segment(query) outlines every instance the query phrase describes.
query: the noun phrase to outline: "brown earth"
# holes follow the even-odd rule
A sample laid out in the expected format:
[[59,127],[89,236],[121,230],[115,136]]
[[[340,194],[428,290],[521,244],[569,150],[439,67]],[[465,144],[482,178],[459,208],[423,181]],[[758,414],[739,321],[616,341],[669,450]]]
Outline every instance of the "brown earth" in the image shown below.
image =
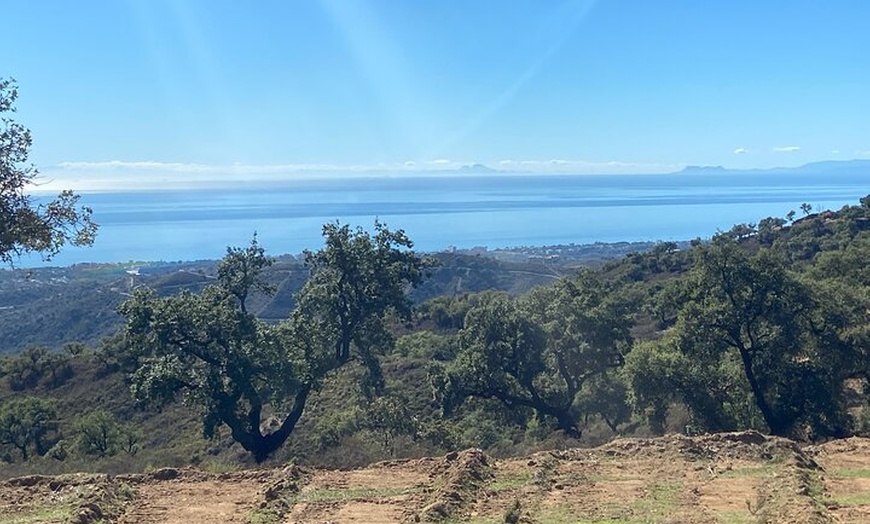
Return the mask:
[[543,452],[528,457],[495,461],[477,449],[448,454],[444,457],[382,462],[363,469],[347,471],[310,470],[297,467],[216,474],[190,469],[164,469],[147,474],[110,477],[103,475],[29,476],[0,483],[0,524],[56,522],[185,523],[251,522],[256,523],[373,523],[416,522],[639,524],[643,523],[728,524],[753,523],[870,523],[870,439],[848,439],[802,449],[795,442],[748,432],[691,437],[671,436],[654,439],[622,439],[598,448]]

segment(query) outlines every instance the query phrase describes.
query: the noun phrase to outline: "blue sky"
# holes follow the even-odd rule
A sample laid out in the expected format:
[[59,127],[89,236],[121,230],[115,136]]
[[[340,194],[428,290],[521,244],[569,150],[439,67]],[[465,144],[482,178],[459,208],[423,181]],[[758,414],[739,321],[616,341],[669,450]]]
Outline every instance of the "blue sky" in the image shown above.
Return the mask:
[[0,41],[0,76],[16,77],[20,90],[17,119],[32,129],[35,140],[31,158],[50,181],[85,188],[145,179],[154,180],[301,176],[314,173],[451,169],[477,162],[503,170],[593,173],[668,172],[692,163],[740,168],[788,166],[829,159],[870,158],[870,68],[869,1],[740,0],[724,1],[584,0],[310,0],[302,1],[41,0],[5,3]]

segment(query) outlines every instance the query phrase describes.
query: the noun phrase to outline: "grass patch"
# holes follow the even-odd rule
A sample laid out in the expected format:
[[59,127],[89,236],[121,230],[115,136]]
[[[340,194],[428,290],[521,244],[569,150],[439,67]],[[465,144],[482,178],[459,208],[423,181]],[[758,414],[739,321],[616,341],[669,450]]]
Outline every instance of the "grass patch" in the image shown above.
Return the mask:
[[853,494],[836,495],[830,498],[830,499],[838,505],[843,507],[858,506],[870,506],[870,493],[855,493]]
[[645,518],[652,516],[661,516],[666,514],[676,506],[678,497],[682,491],[683,485],[678,482],[663,482],[650,485],[645,496],[635,501],[632,505],[633,513],[639,514]]
[[44,508],[37,508],[30,511],[13,515],[0,516],[0,524],[33,524],[47,522],[52,522],[65,521],[71,518],[72,514],[72,509],[68,507],[48,507]]
[[[669,515],[676,506],[683,487],[680,482],[662,482],[649,485],[644,497],[622,504],[611,504],[598,515],[591,516],[587,513],[581,516],[576,515],[571,508],[563,507],[553,508],[535,516],[535,522],[542,524],[646,524],[653,522],[658,522]],[[733,521],[734,524],[739,524],[743,521]],[[726,520],[724,524],[732,524]]]
[[249,524],[280,524],[283,520],[281,515],[276,511],[272,509],[256,509],[247,516],[246,522]]
[[840,478],[870,478],[870,469],[837,469],[831,475]]
[[747,511],[729,511],[725,512],[718,512],[716,515],[717,520],[722,524],[748,524],[756,521],[756,517],[755,517]]
[[521,488],[527,485],[531,482],[533,477],[531,472],[524,471],[523,471],[506,475],[498,475],[486,485],[486,489],[496,492],[508,491]]
[[240,465],[221,461],[208,461],[203,463],[199,467],[204,471],[213,474],[218,474],[233,473],[240,470]]

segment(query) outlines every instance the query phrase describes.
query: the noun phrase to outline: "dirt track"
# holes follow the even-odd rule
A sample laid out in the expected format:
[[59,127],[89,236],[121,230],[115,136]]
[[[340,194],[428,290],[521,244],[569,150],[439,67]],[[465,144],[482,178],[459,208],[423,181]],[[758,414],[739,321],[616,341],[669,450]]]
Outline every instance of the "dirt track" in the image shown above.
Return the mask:
[[270,522],[297,523],[368,523],[446,521],[450,522],[629,523],[850,523],[870,523],[870,439],[850,439],[802,449],[792,442],[748,432],[688,438],[680,436],[619,440],[599,448],[546,452],[519,459],[494,461],[477,449],[435,458],[387,462],[352,471],[308,470],[296,467],[213,475],[192,469],[160,470],[147,475],[105,476],[23,477],[0,484],[0,523],[69,522],[172,523]]
[[252,510],[263,498],[263,488],[271,479],[271,472],[251,472],[222,475],[208,475],[192,470],[180,470],[176,479],[158,481],[147,479],[135,486],[135,498],[123,508],[123,512],[117,522],[124,524],[151,524],[163,523],[180,524],[237,523],[246,522]]

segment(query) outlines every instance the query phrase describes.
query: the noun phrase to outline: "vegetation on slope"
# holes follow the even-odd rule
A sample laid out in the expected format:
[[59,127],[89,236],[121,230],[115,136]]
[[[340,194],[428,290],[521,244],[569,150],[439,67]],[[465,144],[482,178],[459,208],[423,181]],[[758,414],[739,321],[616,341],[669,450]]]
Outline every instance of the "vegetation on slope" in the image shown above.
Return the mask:
[[[319,389],[312,393],[288,443],[271,458],[347,468],[386,458],[431,454],[473,445],[496,455],[522,454],[536,449],[560,447],[604,441],[618,435],[751,429],[808,440],[866,433],[870,427],[867,404],[870,363],[870,277],[865,262],[870,256],[870,197],[859,204],[791,220],[768,218],[756,224],[743,224],[684,250],[671,243],[562,278],[520,296],[484,291],[466,294],[442,285],[448,293],[422,302],[411,325],[395,321],[386,332],[396,339],[395,346],[373,356],[383,379],[378,389],[360,387],[375,361],[355,358],[324,375]],[[29,416],[23,406],[43,403],[21,398],[40,398],[58,417],[45,416],[46,430],[26,444],[27,464],[18,444],[5,442],[6,475],[26,470],[61,471],[73,466],[102,470],[137,469],[180,462],[237,464],[247,460],[219,424],[210,441],[197,436],[197,415],[172,403],[159,411],[142,409],[133,402],[122,367],[130,352],[111,338],[95,350],[72,344],[61,354],[33,349],[5,359],[1,384],[4,421]],[[113,444],[81,446],[85,427],[106,425]],[[262,417],[263,432],[272,431],[269,417]]]

